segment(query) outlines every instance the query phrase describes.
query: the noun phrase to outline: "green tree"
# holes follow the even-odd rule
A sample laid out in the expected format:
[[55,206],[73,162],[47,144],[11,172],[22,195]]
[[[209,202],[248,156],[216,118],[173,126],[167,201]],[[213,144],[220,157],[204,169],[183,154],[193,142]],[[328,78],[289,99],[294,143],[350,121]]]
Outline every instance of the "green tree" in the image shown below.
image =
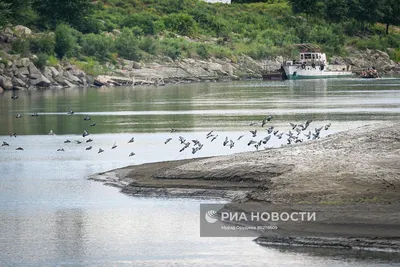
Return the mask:
[[400,25],[400,1],[398,0],[384,0],[380,7],[382,16],[381,17],[379,21],[385,24],[386,24],[386,34],[389,34],[389,26],[392,25]]
[[101,61],[105,61],[113,50],[114,44],[114,42],[110,37],[102,35],[96,34],[88,34],[82,37],[82,51],[85,55],[90,56],[96,57],[97,59]]
[[76,38],[73,33],[73,29],[69,26],[65,24],[60,24],[56,27],[55,34],[55,52],[58,58],[62,59],[63,57],[72,52],[76,44],[77,39]]
[[33,3],[32,0],[0,0],[0,14],[2,19],[4,20],[4,18],[15,24],[29,25],[35,21],[37,17],[37,15],[33,9],[32,6]]
[[197,32],[197,24],[195,20],[194,20],[192,16],[184,13],[175,13],[167,16],[163,19],[166,27],[167,29],[177,33],[181,35],[190,36],[194,36]]
[[35,0],[34,5],[41,18],[41,23],[43,26],[53,28],[60,23],[66,23],[78,28],[80,23],[89,15],[92,10],[93,5],[90,0]]
[[326,19],[332,22],[339,22],[343,20],[347,17],[348,11],[348,0],[325,0],[324,2],[324,6]]
[[126,59],[135,60],[139,60],[140,58],[140,52],[138,47],[139,45],[139,40],[129,28],[123,28],[122,32],[118,36],[115,41],[115,46],[117,51],[120,56]]
[[305,13],[307,17],[307,21],[310,16],[318,16],[319,13],[320,15],[323,7],[321,0],[289,0],[289,2],[292,7],[294,13]]
[[11,8],[10,10],[11,3],[3,2],[5,1],[0,1],[0,26],[6,25],[8,23],[11,13]]

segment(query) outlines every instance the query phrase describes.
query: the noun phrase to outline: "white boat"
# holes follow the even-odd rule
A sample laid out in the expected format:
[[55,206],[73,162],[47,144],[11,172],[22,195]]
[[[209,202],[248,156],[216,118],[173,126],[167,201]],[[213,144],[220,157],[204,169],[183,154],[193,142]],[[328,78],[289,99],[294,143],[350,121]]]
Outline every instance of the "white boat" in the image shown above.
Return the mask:
[[296,60],[286,61],[283,64],[283,69],[285,73],[287,79],[308,79],[331,78],[351,77],[355,75],[351,71],[351,67],[346,65],[334,64],[328,64],[325,53],[321,53],[318,48],[312,45],[308,44],[297,45],[301,48],[301,52],[299,54],[299,59]]

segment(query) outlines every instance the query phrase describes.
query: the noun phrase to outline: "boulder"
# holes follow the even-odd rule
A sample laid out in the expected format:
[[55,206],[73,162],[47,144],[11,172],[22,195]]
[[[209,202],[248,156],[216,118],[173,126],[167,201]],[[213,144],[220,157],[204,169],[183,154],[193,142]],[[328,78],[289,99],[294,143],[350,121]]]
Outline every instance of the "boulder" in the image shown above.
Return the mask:
[[14,65],[19,68],[24,67],[29,67],[27,66],[31,63],[29,58],[21,58],[23,59],[16,60],[14,61]]
[[6,90],[10,90],[13,89],[13,85],[11,79],[8,77],[1,75],[0,76],[0,87],[1,87]]
[[52,72],[52,76],[53,78],[58,76],[60,74],[55,67],[49,67],[50,71]]
[[19,68],[18,71],[19,75],[18,75],[19,77],[23,76],[24,77],[28,77],[29,75],[29,71],[27,67],[21,67],[23,68]]
[[33,63],[31,63],[33,62],[29,63],[28,68],[31,79],[33,76],[34,75],[41,75],[41,73]]
[[14,87],[25,87],[23,88],[27,87],[27,86],[24,81],[23,81],[20,79],[16,77],[12,77],[12,79],[11,80]]
[[18,25],[14,27],[14,32],[20,35],[27,36],[32,34],[32,31],[28,28],[24,26],[20,25]]
[[49,67],[45,67],[43,71],[43,75],[50,80],[52,77],[53,76],[52,73],[51,69]]
[[51,83],[44,75],[40,74],[32,74],[30,75],[31,77],[30,83],[32,86],[45,87],[49,87]]

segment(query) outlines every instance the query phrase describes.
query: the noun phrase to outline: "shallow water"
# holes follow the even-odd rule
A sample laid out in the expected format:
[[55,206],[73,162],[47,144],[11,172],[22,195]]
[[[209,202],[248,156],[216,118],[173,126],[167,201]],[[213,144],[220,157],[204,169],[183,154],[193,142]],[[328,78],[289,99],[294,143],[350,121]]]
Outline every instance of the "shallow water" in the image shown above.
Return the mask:
[[[164,199],[134,198],[120,194],[117,189],[84,179],[90,174],[133,164],[225,154],[256,150],[246,144],[252,138],[249,130],[259,129],[257,140],[268,135],[258,126],[248,126],[252,122],[260,123],[266,114],[275,116],[270,124],[282,131],[290,130],[288,122],[303,123],[308,119],[313,119],[310,129],[333,123],[328,131],[323,130],[322,136],[372,123],[398,120],[400,113],[400,80],[392,79],[367,80],[348,79],[340,80],[292,81],[270,83],[257,81],[199,84],[157,87],[117,88],[97,88],[18,92],[19,99],[11,100],[11,91],[0,95],[0,142],[7,141],[10,147],[0,147],[0,266],[51,266],[60,265],[83,266],[113,266],[117,265],[140,266],[208,266],[399,266],[399,254],[388,253],[311,249],[265,248],[252,243],[250,238],[199,238],[199,204],[216,200]],[[198,139],[204,144],[204,148],[193,155],[190,148],[180,152],[181,146],[177,136],[184,136],[187,140]],[[287,142],[273,137],[263,148],[279,146]],[[232,149],[221,145],[226,136],[236,142]],[[219,136],[212,144],[205,134],[212,130]],[[89,137],[80,136],[85,128],[90,132]],[[92,117],[91,123],[83,120],[86,113]],[[169,137],[174,138],[166,146],[163,142]],[[39,112],[39,117],[30,117],[31,112]],[[69,109],[75,110],[74,115],[66,115]],[[15,113],[22,113],[22,118],[16,120]],[[127,144],[131,137],[135,137],[135,143]],[[7,136],[16,131],[17,138]],[[57,135],[46,135],[52,129]],[[171,133],[171,128],[179,129],[177,133]],[[20,145],[25,151],[15,151]],[[97,154],[99,148],[105,149],[103,153]],[[235,141],[242,134],[246,135],[239,141]],[[94,142],[85,143],[90,136]],[[137,154],[132,157],[128,156],[131,151]],[[61,147],[66,152],[56,152]],[[91,145],[93,150],[84,150]],[[112,150],[114,142],[118,147]],[[68,138],[72,143],[64,143]],[[84,142],[77,145],[76,140]]]

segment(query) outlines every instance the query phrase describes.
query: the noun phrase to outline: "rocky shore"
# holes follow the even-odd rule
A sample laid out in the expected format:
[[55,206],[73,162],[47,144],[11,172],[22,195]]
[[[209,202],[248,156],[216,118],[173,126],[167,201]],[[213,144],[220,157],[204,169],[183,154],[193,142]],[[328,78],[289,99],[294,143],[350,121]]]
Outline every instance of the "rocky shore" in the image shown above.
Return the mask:
[[[52,66],[48,65],[39,67],[35,65],[37,58],[36,54],[28,57],[10,53],[11,43],[15,41],[22,36],[30,36],[34,34],[29,28],[19,25],[12,28],[5,28],[0,33],[0,92],[4,90],[20,90],[50,88],[64,88],[82,86],[113,86],[164,85],[170,83],[185,83],[207,81],[225,81],[245,79],[261,79],[263,71],[274,71],[279,69],[284,59],[282,56],[266,60],[255,60],[248,56],[242,55],[234,61],[227,59],[210,58],[206,60],[187,58],[173,60],[167,57],[156,57],[150,62],[137,62],[118,58],[115,64],[107,63],[103,66],[108,70],[103,75],[91,76],[66,60]],[[351,66],[353,72],[358,73],[363,69],[374,66],[380,74],[400,74],[400,64],[393,62],[387,53],[377,50],[354,51],[349,49],[349,57],[332,57],[331,61],[338,64],[346,64]]]
[[225,207],[232,211],[243,210],[243,204],[246,204],[246,212],[267,208],[272,205],[288,210],[317,211],[318,220],[310,223],[281,223],[278,230],[263,232],[255,241],[262,245],[308,246],[362,249],[376,249],[400,251],[400,153],[399,122],[388,125],[370,125],[333,135],[321,140],[262,151],[207,158],[146,164],[128,167],[94,175],[88,178],[119,187],[124,194],[146,196],[193,197],[200,196],[228,198],[231,202]]

